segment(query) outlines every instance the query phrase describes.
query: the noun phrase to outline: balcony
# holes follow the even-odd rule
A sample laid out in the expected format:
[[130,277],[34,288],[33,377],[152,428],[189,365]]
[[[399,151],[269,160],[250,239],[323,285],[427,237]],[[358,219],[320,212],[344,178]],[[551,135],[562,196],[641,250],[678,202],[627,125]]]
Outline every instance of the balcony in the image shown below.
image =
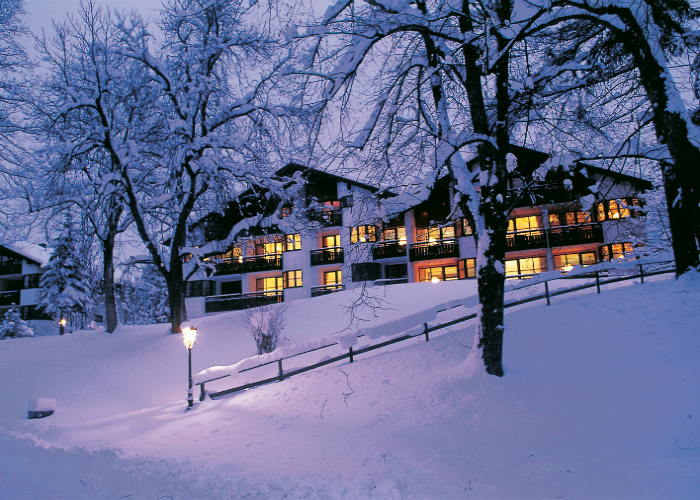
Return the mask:
[[594,225],[556,227],[547,231],[548,237],[545,230],[526,231],[507,234],[506,245],[506,251],[513,251],[533,249],[539,249],[572,245],[592,243],[602,243],[604,239],[602,228],[599,224]]
[[344,253],[342,247],[330,247],[328,248],[318,249],[310,251],[310,260],[311,266],[315,266],[329,264],[344,263]]
[[12,304],[19,305],[20,301],[20,291],[6,291],[4,292],[0,292],[0,306],[7,306]]
[[373,260],[386,259],[396,257],[406,257],[406,243],[397,241],[379,242],[373,249]]
[[270,254],[268,255],[263,255],[252,257],[248,257],[243,259],[242,267],[243,273],[247,273],[254,272],[272,270],[281,270],[283,267],[282,254]]
[[407,284],[408,282],[408,278],[389,278],[391,279],[387,279],[375,280],[374,282],[375,286],[383,286],[399,284]]
[[257,307],[270,304],[280,303],[284,301],[284,295],[282,290],[274,290],[274,291],[250,293],[246,294],[235,294],[207,297],[205,300],[205,313],[241,310]]
[[445,258],[460,257],[458,240],[438,240],[431,242],[426,242],[413,244],[410,246],[409,255],[411,262],[418,261],[431,260]]
[[345,289],[344,285],[339,284],[337,285],[329,285],[313,287],[311,289],[311,297],[317,297],[341,291]]
[[307,217],[310,221],[319,223],[322,227],[329,227],[342,226],[342,210],[309,210],[307,213]]
[[5,275],[22,274],[22,259],[14,259],[6,261],[0,263],[0,275]]
[[241,260],[237,259],[230,259],[215,264],[216,268],[216,275],[224,275],[241,274],[243,270],[243,264]]

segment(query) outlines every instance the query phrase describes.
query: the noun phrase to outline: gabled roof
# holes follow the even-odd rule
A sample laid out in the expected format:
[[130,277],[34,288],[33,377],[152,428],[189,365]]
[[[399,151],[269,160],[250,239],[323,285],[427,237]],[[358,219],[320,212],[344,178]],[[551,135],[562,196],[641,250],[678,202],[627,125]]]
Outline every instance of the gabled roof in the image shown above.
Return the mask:
[[298,172],[302,172],[302,176],[306,178],[311,175],[317,175],[338,182],[342,182],[368,190],[373,193],[379,192],[379,188],[357,181],[319,170],[310,167],[306,167],[295,163],[290,163],[275,172],[275,174],[280,177],[291,177]]
[[583,163],[578,164],[586,170],[595,174],[610,178],[617,181],[626,181],[633,185],[639,189],[644,190],[650,189],[654,186],[649,180],[644,179],[619,172],[595,166]]
[[12,245],[0,245],[0,249],[4,249],[4,252],[32,263],[40,266],[44,266],[48,263],[51,253],[49,249],[37,244],[25,242],[18,242]]

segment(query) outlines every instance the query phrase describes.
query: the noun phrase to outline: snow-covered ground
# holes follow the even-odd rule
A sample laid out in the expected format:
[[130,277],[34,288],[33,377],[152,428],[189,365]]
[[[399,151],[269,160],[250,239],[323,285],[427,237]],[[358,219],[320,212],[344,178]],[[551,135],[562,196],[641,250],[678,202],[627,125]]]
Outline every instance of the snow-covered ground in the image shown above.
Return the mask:
[[[507,311],[503,379],[484,375],[465,362],[474,338],[474,322],[458,325],[426,340],[419,338],[327,367],[215,401],[206,401],[185,413],[187,354],[180,337],[167,335],[168,326],[121,327],[112,335],[101,332],[0,341],[3,408],[0,412],[0,499],[128,499],[321,498],[697,498],[700,490],[700,277],[679,280],[659,276],[642,284],[623,284],[554,298],[549,308],[542,301]],[[345,307],[355,298],[350,291],[287,304],[286,346],[402,323],[401,318],[434,312],[454,300],[471,307],[476,289],[473,280],[432,284],[397,285],[376,290],[377,298],[357,310],[354,323]],[[198,340],[193,350],[194,370],[230,364],[255,354],[255,345],[243,326],[241,311],[197,319]],[[26,400],[39,397],[56,398],[59,408],[53,416],[38,420],[26,420]],[[467,310],[462,307],[439,314],[438,321]],[[534,292],[530,289],[510,294],[513,299]]]

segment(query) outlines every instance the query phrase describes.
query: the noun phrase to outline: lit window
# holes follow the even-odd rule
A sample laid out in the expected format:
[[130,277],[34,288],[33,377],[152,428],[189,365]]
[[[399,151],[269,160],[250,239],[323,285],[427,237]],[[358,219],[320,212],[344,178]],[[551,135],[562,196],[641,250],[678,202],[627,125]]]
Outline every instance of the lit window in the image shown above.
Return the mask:
[[420,228],[416,228],[416,240],[419,242],[424,242],[435,243],[441,240],[450,239],[455,239],[455,227],[451,225],[451,226],[440,227]]
[[527,217],[520,217],[509,220],[508,227],[508,232],[534,231],[542,229],[542,221],[540,216],[529,216]]
[[269,243],[261,243],[255,245],[255,255],[272,255],[281,254],[283,251],[283,246],[284,246],[282,242],[273,242]]
[[259,292],[278,291],[283,289],[283,277],[281,276],[276,277],[260,278],[256,280],[256,291]]
[[302,270],[293,270],[295,271],[290,271],[283,273],[284,288],[289,288],[302,287]]
[[384,228],[382,231],[382,241],[398,241],[404,244],[406,243],[406,232],[405,227],[398,227],[394,228]]
[[331,271],[324,272],[324,285],[337,285],[342,284],[342,279],[341,270]]
[[335,235],[331,235],[323,236],[322,239],[322,248],[329,248],[340,247],[340,236],[341,235],[337,234]]
[[475,278],[476,276],[475,268],[476,264],[476,259],[463,259],[458,261],[458,278],[460,279]]
[[433,282],[457,280],[459,276],[458,270],[458,266],[446,266],[440,267],[423,268],[419,269],[419,282]]
[[363,225],[361,226],[353,227],[350,229],[351,243],[366,242],[376,242],[376,230],[375,226],[369,225]]
[[455,235],[458,237],[467,236],[473,234],[472,228],[466,218],[462,218],[455,223]]
[[546,257],[532,257],[506,261],[506,276],[525,275],[541,273],[547,270],[546,261]]
[[619,243],[615,244],[605,245],[601,247],[601,259],[605,261],[615,260],[618,259],[622,259],[626,256],[633,253],[633,248],[631,243]]
[[285,236],[285,251],[292,251],[301,249],[301,237],[298,233],[296,234],[289,234]]

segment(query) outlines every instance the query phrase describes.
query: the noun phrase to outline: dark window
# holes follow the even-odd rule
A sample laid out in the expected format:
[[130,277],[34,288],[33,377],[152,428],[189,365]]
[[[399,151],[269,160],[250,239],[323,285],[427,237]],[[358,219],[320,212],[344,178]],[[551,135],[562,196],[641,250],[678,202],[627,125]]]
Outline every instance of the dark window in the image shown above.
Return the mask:
[[104,319],[102,315],[94,315],[94,321],[98,323],[100,323],[104,322]]
[[188,281],[186,284],[185,297],[199,297],[215,295],[215,281]]
[[460,279],[475,278],[476,276],[475,268],[476,264],[476,259],[463,259],[458,261],[458,278]]
[[353,206],[353,197],[352,195],[348,195],[341,198],[341,206],[344,208],[348,208]]
[[283,274],[284,288],[289,288],[302,287],[302,270],[294,270],[292,271],[284,272]]
[[397,264],[395,265],[387,265],[385,269],[386,273],[386,279],[399,279],[408,277],[408,264]]
[[25,289],[38,288],[41,274],[32,274],[30,275],[25,275],[24,277],[23,288]]
[[238,280],[234,281],[225,281],[221,283],[221,291],[222,295],[237,294],[242,293],[242,281]]
[[358,263],[352,264],[352,282],[371,281],[381,279],[381,264],[377,263],[368,262],[366,263]]

